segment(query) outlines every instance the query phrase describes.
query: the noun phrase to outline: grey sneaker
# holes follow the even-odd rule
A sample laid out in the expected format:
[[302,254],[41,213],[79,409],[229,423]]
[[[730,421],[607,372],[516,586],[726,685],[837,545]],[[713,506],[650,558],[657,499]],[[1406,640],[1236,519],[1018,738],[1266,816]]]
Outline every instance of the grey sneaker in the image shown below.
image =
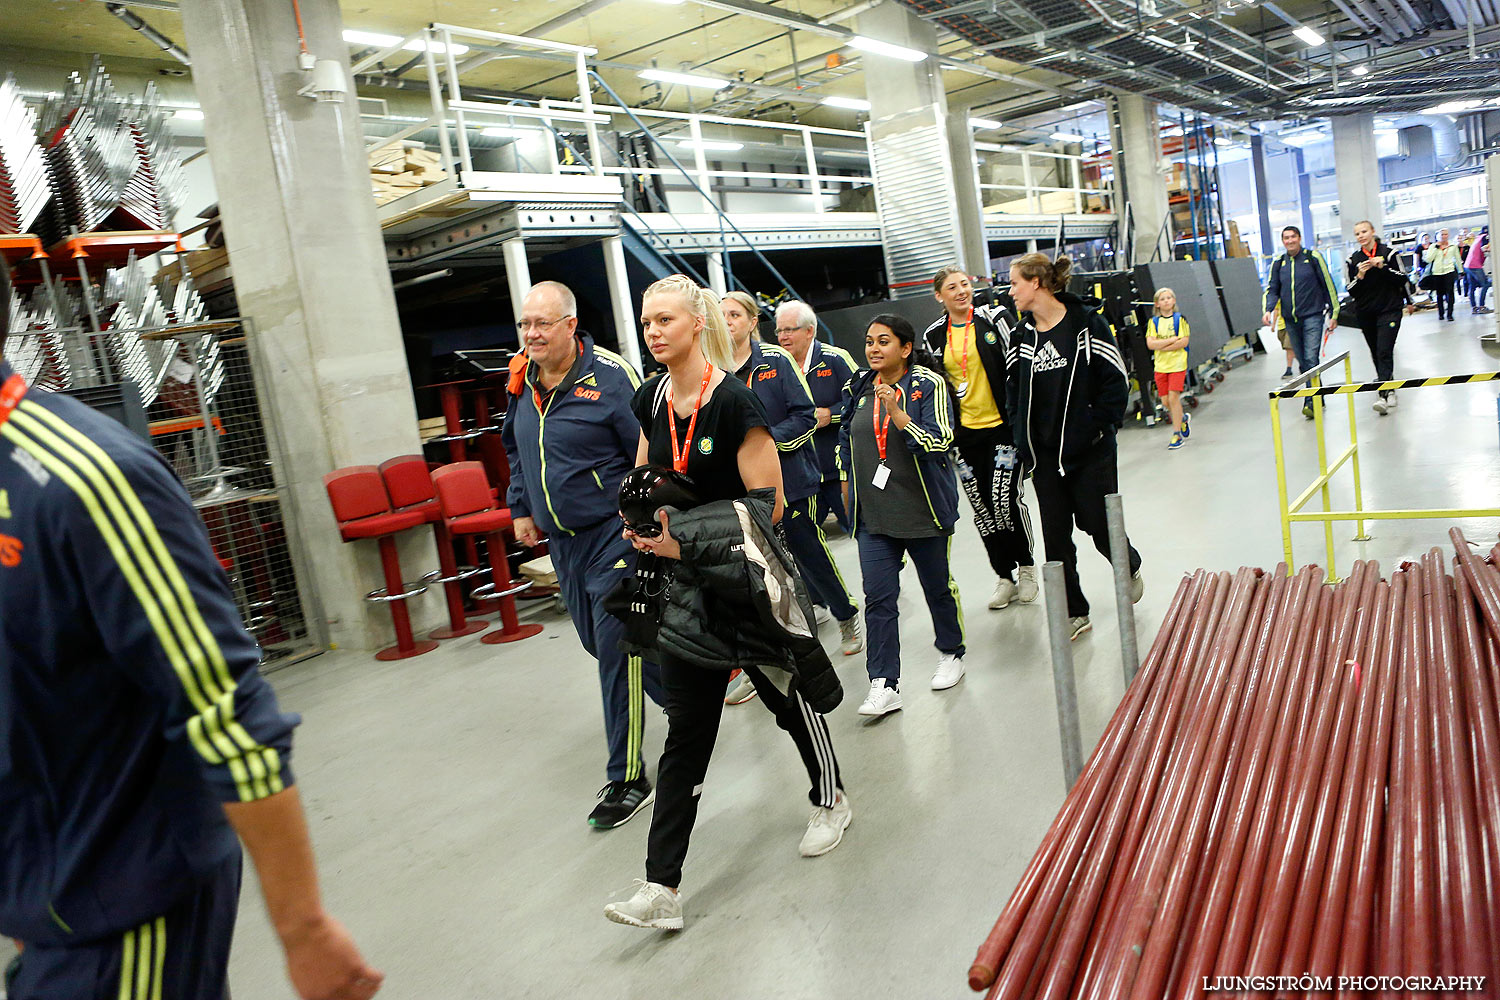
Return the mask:
[[604,914],[607,919],[613,922],[641,928],[668,930],[681,930],[684,925],[681,894],[664,885],[643,880],[636,880],[637,892],[629,899],[622,902],[605,904]]
[[1069,618],[1069,623],[1070,641],[1075,640],[1084,634],[1090,631],[1092,627],[1089,619],[1087,615]]
[[1131,577],[1131,588],[1130,593],[1132,605],[1140,602],[1144,593],[1144,581],[1138,569]]
[[822,626],[832,620],[832,614],[830,610],[822,605],[814,604],[814,610],[815,622],[817,626]]
[[1008,606],[1018,596],[1018,589],[1017,584],[1001,576],[997,581],[994,593],[988,605],[989,610],[1001,610]]
[[861,652],[864,648],[859,614],[857,612],[848,619],[839,623],[841,639],[840,652],[846,656],[850,656]]
[[1037,599],[1039,590],[1036,578],[1036,570],[1034,566],[1022,566],[1017,569],[1016,577],[1017,599],[1022,603],[1032,603]]
[[832,807],[818,807],[813,810],[805,833],[799,845],[799,851],[802,857],[817,857],[828,853],[838,846],[845,831],[852,821],[852,810],[846,793],[840,790]]
[[737,705],[745,703],[756,697],[757,692],[753,681],[748,673],[740,672],[736,678],[732,680],[726,693],[725,700],[725,705]]

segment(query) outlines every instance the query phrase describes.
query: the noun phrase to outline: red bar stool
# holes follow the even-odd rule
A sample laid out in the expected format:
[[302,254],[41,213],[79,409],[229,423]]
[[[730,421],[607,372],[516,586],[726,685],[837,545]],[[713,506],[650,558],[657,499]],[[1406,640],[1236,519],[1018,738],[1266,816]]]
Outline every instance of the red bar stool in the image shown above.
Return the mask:
[[391,502],[398,512],[422,513],[425,522],[433,526],[440,568],[421,577],[422,584],[443,584],[451,625],[430,632],[429,637],[436,640],[455,638],[484,631],[490,624],[482,620],[465,619],[461,581],[485,572],[482,567],[459,567],[454,552],[452,536],[447,527],[426,460],[420,455],[405,455],[382,462],[378,469]]
[[419,655],[437,649],[437,643],[429,640],[414,640],[405,600],[427,591],[426,585],[407,590],[403,581],[394,539],[395,534],[424,524],[424,514],[417,512],[393,512],[378,468],[374,466],[350,466],[326,474],[323,479],[343,539],[347,542],[365,539],[377,539],[387,587],[369,593],[365,598],[368,602],[389,604],[398,644],[378,652],[375,659],[388,661]]
[[481,642],[495,644],[519,640],[538,634],[543,630],[540,624],[519,624],[516,613],[514,595],[529,588],[530,582],[513,584],[509,575],[505,536],[512,526],[510,510],[497,507],[483,466],[478,462],[461,462],[439,468],[431,474],[450,531],[455,535],[485,535],[493,582],[477,588],[470,595],[476,599],[499,599],[503,627],[499,632],[492,631],[482,637]]

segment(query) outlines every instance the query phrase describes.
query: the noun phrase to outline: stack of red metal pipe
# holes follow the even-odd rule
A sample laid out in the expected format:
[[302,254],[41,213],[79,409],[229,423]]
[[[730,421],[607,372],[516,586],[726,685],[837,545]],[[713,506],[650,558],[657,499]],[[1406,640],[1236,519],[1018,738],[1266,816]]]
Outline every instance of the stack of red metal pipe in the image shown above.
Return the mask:
[[1454,528],[1457,557],[1451,568],[1438,548],[1383,580],[1375,562],[1359,562],[1344,582],[1326,586],[1321,569],[1197,573],[1180,584],[1155,643],[969,971],[969,986],[994,998],[1186,998],[1207,992],[1362,996],[1435,988],[1436,993],[1471,991],[1500,996],[1500,545],[1482,560]]

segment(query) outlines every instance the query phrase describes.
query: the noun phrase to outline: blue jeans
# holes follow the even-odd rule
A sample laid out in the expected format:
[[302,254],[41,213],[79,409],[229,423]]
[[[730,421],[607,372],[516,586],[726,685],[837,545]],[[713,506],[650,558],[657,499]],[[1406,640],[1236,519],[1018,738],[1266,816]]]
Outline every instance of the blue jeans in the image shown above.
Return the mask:
[[1472,310],[1484,309],[1486,296],[1491,283],[1490,277],[1480,268],[1466,268],[1465,272],[1468,279],[1468,295]]
[[1304,373],[1319,365],[1322,339],[1326,323],[1322,313],[1310,317],[1290,321],[1287,326],[1288,337],[1298,361],[1298,374]]
[[903,554],[909,554],[916,570],[933,622],[936,648],[941,652],[962,656],[965,651],[962,612],[948,563],[951,537],[943,535],[913,539],[902,539],[876,534],[859,527],[856,534],[865,594],[865,617],[867,637],[867,670],[871,680],[885,678],[889,687],[897,687],[900,678],[899,593]]

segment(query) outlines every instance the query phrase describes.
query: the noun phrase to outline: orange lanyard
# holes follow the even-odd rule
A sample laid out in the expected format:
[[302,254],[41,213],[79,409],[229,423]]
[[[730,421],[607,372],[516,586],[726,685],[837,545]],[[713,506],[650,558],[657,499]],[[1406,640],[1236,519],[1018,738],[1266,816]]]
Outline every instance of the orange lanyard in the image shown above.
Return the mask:
[[[544,410],[542,397],[533,382],[532,389],[534,401],[538,414],[544,416],[546,411]],[[580,340],[578,343],[578,356],[582,358],[583,352],[583,346]],[[549,392],[549,396],[555,393],[557,387],[555,386]]]
[[[888,410],[882,421],[881,416],[881,401],[878,393],[874,399],[874,404],[872,410],[872,424],[879,457],[882,463],[886,460],[888,431],[891,416]],[[900,385],[892,382],[898,395],[903,395]],[[884,384],[881,377],[877,375],[875,382],[877,386]]]
[[713,370],[712,365],[705,362],[704,374],[687,428],[686,441],[679,447],[676,429],[677,424],[670,385],[670,380],[666,401],[668,406],[669,422],[669,434],[672,450],[674,469],[680,473],[686,473],[691,451],[690,444],[706,390],[710,382]]
[[21,374],[12,374],[0,388],[0,427],[3,427],[19,404],[27,389],[27,385]]
[[[970,343],[974,335],[973,318],[973,310],[972,305],[969,310],[968,319],[965,329],[966,333],[963,345],[963,353],[960,363],[963,379],[967,380],[968,371],[967,365]],[[951,343],[953,329],[950,314],[948,320],[948,338]]]

